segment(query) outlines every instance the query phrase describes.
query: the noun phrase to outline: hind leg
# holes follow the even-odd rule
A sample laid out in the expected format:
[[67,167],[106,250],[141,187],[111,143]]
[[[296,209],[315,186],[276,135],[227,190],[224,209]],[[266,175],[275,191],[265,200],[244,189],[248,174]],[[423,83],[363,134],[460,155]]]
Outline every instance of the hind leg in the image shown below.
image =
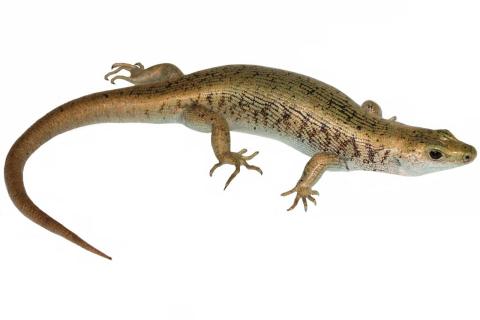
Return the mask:
[[[184,75],[181,70],[173,64],[167,63],[155,65],[146,69],[144,67],[141,63],[130,64],[126,63],[116,63],[112,65],[112,69],[116,69],[104,75],[105,80],[109,80],[113,85],[116,80],[124,80],[134,84],[135,85],[157,83],[172,81],[180,78]],[[130,74],[130,76],[115,75],[122,70],[127,70]]]

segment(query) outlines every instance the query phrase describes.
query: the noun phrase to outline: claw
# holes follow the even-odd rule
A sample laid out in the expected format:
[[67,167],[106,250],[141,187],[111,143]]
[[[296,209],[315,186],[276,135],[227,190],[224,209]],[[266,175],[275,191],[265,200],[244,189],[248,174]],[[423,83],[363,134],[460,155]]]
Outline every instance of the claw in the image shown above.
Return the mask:
[[296,196],[292,205],[292,206],[287,209],[287,211],[290,211],[296,207],[299,201],[300,198],[297,194]]
[[259,153],[258,151],[249,156],[243,156],[247,151],[247,149],[242,149],[238,152],[230,152],[223,155],[220,161],[211,168],[209,173],[211,177],[215,170],[224,164],[231,164],[235,166],[235,169],[226,182],[224,187],[224,191],[238,174],[242,165],[246,167],[246,168],[250,170],[254,170],[263,175],[263,171],[258,167],[247,163],[247,160],[251,160],[254,157]]
[[140,63],[138,62],[134,64],[133,65],[128,63],[114,63],[111,68],[113,69],[116,68],[124,68],[128,70],[131,69],[141,68],[144,66]]
[[236,164],[234,172],[231,175],[228,179],[224,187],[224,191],[226,189],[233,179],[237,176],[240,171],[240,167],[241,166],[237,165]]
[[294,201],[291,207],[288,208],[287,211],[290,211],[296,207],[300,199],[301,199],[304,207],[304,210],[307,211],[308,207],[307,199],[314,203],[316,206],[316,199],[312,196],[315,195],[319,195],[318,191],[314,190],[313,190],[309,187],[301,186],[297,185],[292,189],[288,191],[282,193],[281,196],[287,196],[295,192],[297,193],[295,197]]
[[245,164],[244,164],[246,168],[250,170],[254,170],[258,172],[262,175],[263,175],[263,171],[258,167],[257,166],[249,165],[249,164],[245,162]]
[[218,162],[220,163],[215,164],[211,169],[209,173],[210,177],[211,177],[216,169],[222,165],[222,163]]
[[255,152],[248,156],[245,156],[244,159],[246,160],[250,160],[254,158],[255,156],[259,154],[258,150],[257,152],[256,150]]
[[306,212],[308,207],[306,198],[305,197],[301,197],[304,207],[305,212]]
[[144,66],[139,62],[138,62],[134,64],[122,63],[114,63],[111,67],[111,69],[115,69],[108,73],[104,76],[104,79],[108,81],[110,76],[114,75],[118,73],[123,70],[128,70],[126,71],[130,72],[130,77],[120,76],[116,76],[109,81],[113,84],[114,84],[116,79],[120,79],[128,81],[131,81],[131,79],[134,75],[139,73],[140,71],[144,70]]
[[281,193],[281,196],[286,196],[292,194],[294,191],[295,193],[295,188],[291,189],[291,190]]

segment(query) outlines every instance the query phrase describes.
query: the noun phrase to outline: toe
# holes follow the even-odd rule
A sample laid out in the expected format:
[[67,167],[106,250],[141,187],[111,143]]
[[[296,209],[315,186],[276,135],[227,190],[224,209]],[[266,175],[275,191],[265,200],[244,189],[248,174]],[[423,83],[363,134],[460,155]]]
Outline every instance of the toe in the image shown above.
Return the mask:
[[215,170],[223,164],[219,162],[220,163],[215,164],[210,170],[209,175],[212,176]]
[[247,164],[245,164],[245,167],[250,170],[254,170],[258,172],[262,175],[263,175],[263,172],[259,167]]
[[302,200],[305,212],[307,211],[308,207],[307,201],[305,197],[302,197]]
[[246,160],[250,160],[254,158],[255,156],[259,154],[259,151],[255,151],[255,152],[248,156],[244,156],[245,161]]
[[292,189],[285,192],[281,193],[281,196],[287,196],[293,193],[294,191],[295,193],[295,188]]
[[238,165],[236,165],[236,167],[234,171],[228,179],[225,185],[224,190],[225,190],[236,176],[237,176],[240,171],[240,166]]
[[298,194],[297,194],[293,203],[291,207],[286,210],[289,211],[290,211],[296,207],[298,203],[300,198]]

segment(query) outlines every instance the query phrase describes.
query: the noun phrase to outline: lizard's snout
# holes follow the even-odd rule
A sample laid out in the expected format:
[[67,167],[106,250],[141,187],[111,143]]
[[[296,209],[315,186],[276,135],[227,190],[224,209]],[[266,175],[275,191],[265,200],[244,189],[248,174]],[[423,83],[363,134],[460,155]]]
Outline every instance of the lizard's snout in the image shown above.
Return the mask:
[[469,163],[473,161],[476,157],[477,153],[475,148],[473,146],[471,147],[470,147],[468,151],[464,153],[463,158],[464,163]]

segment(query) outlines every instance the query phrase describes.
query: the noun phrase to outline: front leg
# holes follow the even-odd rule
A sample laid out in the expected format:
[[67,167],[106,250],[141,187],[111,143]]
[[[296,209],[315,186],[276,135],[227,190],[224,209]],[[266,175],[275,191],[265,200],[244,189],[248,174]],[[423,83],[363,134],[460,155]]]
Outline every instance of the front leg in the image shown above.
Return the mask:
[[258,153],[258,151],[248,156],[244,155],[248,150],[243,149],[238,152],[232,152],[230,149],[230,133],[227,121],[220,115],[202,106],[194,105],[184,110],[183,119],[186,125],[193,129],[205,132],[211,132],[211,142],[214,153],[219,162],[212,167],[210,171],[210,176],[212,176],[213,172],[219,167],[225,164],[235,165],[235,170],[228,179],[225,185],[224,189],[226,189],[230,183],[240,171],[240,167],[243,166],[250,170],[254,170],[262,174],[262,170],[258,167],[248,164],[247,161],[255,157]]
[[[361,109],[362,109],[366,112],[376,117],[381,119],[382,117],[382,111],[380,106],[375,102],[371,100],[367,100],[361,105]],[[396,116],[394,116],[390,118],[389,117],[388,121],[396,121]]]
[[307,210],[307,199],[311,201],[316,205],[316,201],[313,195],[318,195],[318,191],[312,189],[312,188],[322,175],[329,167],[338,166],[341,162],[337,155],[322,153],[317,153],[309,160],[305,167],[301,177],[294,188],[281,194],[283,196],[289,195],[295,192],[297,193],[292,206],[287,210],[289,211],[296,207],[296,206],[301,198],[306,212]]

